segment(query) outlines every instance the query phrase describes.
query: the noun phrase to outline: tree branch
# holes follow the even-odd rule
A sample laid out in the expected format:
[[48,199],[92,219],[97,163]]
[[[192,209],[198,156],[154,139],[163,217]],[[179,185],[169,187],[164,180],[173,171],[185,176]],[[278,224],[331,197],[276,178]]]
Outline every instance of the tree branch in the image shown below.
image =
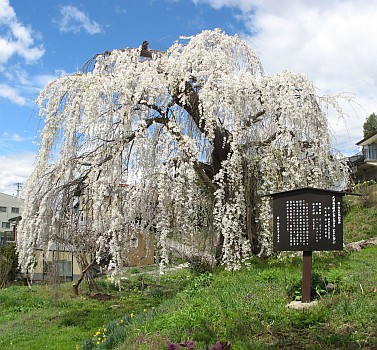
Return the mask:
[[[180,96],[178,85],[172,92],[173,99],[177,105],[185,109],[188,114],[189,114],[200,131],[207,136],[207,132],[205,130],[205,121],[201,119],[201,113],[198,94],[189,82],[185,82],[185,90],[184,92],[185,98],[184,102],[179,96]],[[211,160],[212,172],[211,177],[213,178],[214,174],[218,173],[221,167],[221,163],[227,158],[230,151],[230,147],[229,142],[232,136],[230,132],[217,123],[215,130],[215,136],[212,142],[214,147],[212,154]]]

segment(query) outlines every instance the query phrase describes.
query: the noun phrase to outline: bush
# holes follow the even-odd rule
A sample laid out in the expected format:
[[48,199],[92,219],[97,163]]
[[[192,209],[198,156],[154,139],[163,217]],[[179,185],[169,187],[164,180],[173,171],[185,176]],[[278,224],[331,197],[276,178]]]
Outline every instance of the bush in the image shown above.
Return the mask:
[[4,246],[0,247],[0,288],[4,287],[9,281],[15,280],[18,272],[18,258],[15,244],[13,243],[11,244],[7,244]]
[[203,274],[207,272],[211,272],[213,271],[213,267],[211,263],[204,257],[196,255],[189,257],[188,261],[190,272],[195,275],[198,275]]
[[353,192],[362,196],[346,196],[343,203],[343,213],[346,214],[350,212],[353,207],[366,208],[371,208],[377,206],[377,183],[371,179],[370,181],[366,181],[362,183],[355,185],[352,192]]

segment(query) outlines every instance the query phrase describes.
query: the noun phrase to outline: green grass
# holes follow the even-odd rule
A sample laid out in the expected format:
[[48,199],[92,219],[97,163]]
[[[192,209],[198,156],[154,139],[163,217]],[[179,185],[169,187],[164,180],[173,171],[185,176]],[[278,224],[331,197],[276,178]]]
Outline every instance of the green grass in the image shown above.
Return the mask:
[[377,184],[371,182],[357,185],[354,191],[362,195],[363,196],[346,196],[344,199],[344,210],[346,214],[344,217],[344,239],[345,243],[355,242],[364,239],[375,237],[377,236]]
[[[90,297],[84,285],[84,294],[78,298],[72,295],[70,283],[60,285],[58,290],[50,285],[33,285],[31,290],[23,286],[12,286],[0,290],[0,349],[18,350],[25,349],[31,350],[48,349],[64,350],[73,349],[86,339],[91,338],[98,328],[116,319],[144,309],[150,309],[175,294],[177,290],[182,289],[186,283],[187,277],[180,272],[172,273],[168,278],[145,274],[130,277],[122,283],[123,289],[119,291],[105,279],[98,282],[102,289],[101,293],[111,295],[113,299],[100,301]],[[54,297],[57,291],[59,295],[59,299]]]
[[[98,346],[94,343],[88,345],[85,349],[115,349],[119,350],[146,349],[166,349],[166,338],[176,343],[193,338],[197,349],[205,349],[220,339],[232,341],[233,349],[346,349],[373,348],[377,347],[376,331],[377,317],[377,247],[372,247],[356,253],[336,252],[313,253],[313,274],[317,279],[316,289],[318,305],[307,311],[301,312],[288,309],[286,305],[294,298],[295,293],[300,294],[302,266],[302,257],[271,258],[266,260],[254,259],[251,269],[235,273],[217,271],[212,275],[203,275],[194,279],[188,288],[156,309],[154,313],[145,315],[141,313],[124,326],[121,338],[114,335],[112,345],[104,343]],[[344,219],[344,239],[346,243],[377,236],[377,184],[356,189],[365,195],[361,197],[348,196],[345,200],[347,214]],[[331,284],[335,287],[326,290],[326,286]]]
[[[301,279],[301,258],[292,258],[287,261],[280,261],[276,259],[263,260],[255,259],[251,269],[235,273],[219,271],[213,275],[209,286],[197,287],[196,291],[188,289],[158,308],[154,314],[133,320],[124,331],[129,335],[116,350],[147,349],[164,349],[167,338],[174,342],[191,339],[196,342],[197,349],[204,349],[221,339],[231,341],[234,349],[356,349],[377,346],[376,332],[377,312],[376,274],[377,268],[377,246],[355,253],[314,253],[313,269],[325,279],[335,285],[335,289],[319,298],[319,304],[306,312],[287,309],[286,305],[291,301],[287,289]],[[108,348],[102,344],[101,349]]]
[[[176,342],[193,339],[196,345],[195,349],[205,349],[219,340],[230,341],[236,350],[259,349],[350,349],[377,348],[376,332],[377,316],[377,245],[358,252],[313,252],[313,270],[317,280],[315,286],[318,305],[304,312],[289,309],[285,306],[296,296],[300,295],[302,257],[274,257],[267,259],[253,258],[251,268],[232,273],[220,269],[194,277],[186,270],[173,271],[161,276],[153,273],[154,267],[131,269],[122,283],[123,291],[119,291],[104,278],[98,281],[103,293],[112,295],[112,299],[100,301],[90,298],[85,287],[81,297],[72,297],[70,283],[60,285],[59,289],[48,285],[33,285],[31,290],[23,286],[12,286],[0,290],[0,350],[75,349],[78,343],[80,350],[99,349],[132,350],[166,349],[166,339]],[[361,188],[366,197],[345,197],[346,213],[344,227],[345,243],[377,236],[377,185]],[[327,290],[324,286],[330,283],[335,287]],[[60,297],[55,298],[56,291]]]

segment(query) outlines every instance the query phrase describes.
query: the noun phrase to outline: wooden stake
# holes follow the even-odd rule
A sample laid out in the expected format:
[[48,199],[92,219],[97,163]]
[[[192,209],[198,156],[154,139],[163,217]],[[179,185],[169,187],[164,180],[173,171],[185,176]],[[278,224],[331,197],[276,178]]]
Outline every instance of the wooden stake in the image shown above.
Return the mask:
[[302,302],[305,303],[310,302],[311,298],[311,284],[312,262],[312,251],[303,251],[303,263],[302,284]]

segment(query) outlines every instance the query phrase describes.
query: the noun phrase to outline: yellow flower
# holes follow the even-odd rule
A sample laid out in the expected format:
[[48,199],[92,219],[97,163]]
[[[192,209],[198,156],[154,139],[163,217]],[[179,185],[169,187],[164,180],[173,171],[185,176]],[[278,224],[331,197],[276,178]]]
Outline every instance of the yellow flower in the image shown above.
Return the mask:
[[107,332],[107,329],[105,328],[104,327],[103,332]]
[[132,319],[134,317],[134,313],[131,313],[130,316]]
[[145,307],[143,311],[146,312],[147,312],[147,309]]
[[124,323],[124,320],[123,319],[119,322]]
[[101,343],[98,341],[95,343],[98,345]]

